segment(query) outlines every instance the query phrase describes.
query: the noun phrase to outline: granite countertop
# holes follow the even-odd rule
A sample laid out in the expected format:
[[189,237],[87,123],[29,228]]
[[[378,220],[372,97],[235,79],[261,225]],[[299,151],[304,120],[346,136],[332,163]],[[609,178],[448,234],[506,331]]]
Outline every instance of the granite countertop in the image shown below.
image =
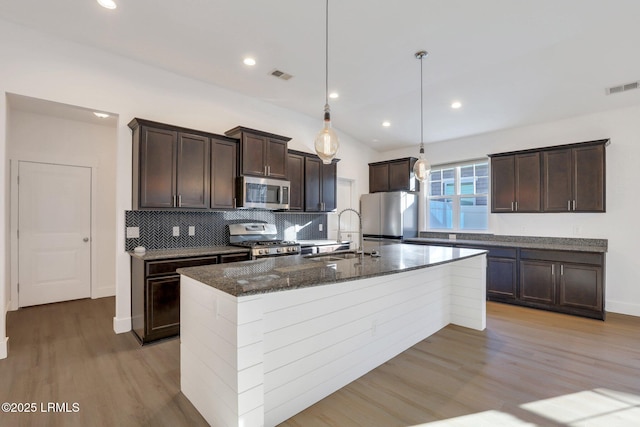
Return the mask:
[[594,243],[594,239],[549,238],[547,239],[521,237],[521,239],[515,239],[499,240],[499,236],[495,236],[492,240],[470,240],[457,238],[453,240],[442,238],[421,237],[404,239],[405,242],[409,243],[430,244],[428,243],[439,244],[482,246],[504,247],[519,248],[536,249],[553,250],[576,251],[584,252],[603,253],[607,253],[607,244],[601,244],[599,240]]
[[179,258],[204,256],[237,253],[248,253],[250,249],[234,246],[210,246],[206,247],[179,248],[171,249],[148,250],[143,254],[138,254],[133,251],[129,251],[129,254],[133,257],[145,260],[157,260]]
[[301,255],[263,258],[257,260],[177,269],[178,273],[237,297],[350,281],[429,267],[487,253],[483,250],[417,245],[397,244],[380,246],[372,244],[365,246],[365,251],[377,250],[380,254],[380,258],[367,255],[350,259],[328,259],[333,254],[325,254],[312,259]]

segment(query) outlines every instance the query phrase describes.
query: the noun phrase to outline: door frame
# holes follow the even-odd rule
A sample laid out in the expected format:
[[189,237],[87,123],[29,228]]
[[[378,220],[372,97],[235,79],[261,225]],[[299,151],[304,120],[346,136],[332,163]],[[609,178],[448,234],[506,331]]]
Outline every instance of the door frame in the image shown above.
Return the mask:
[[97,197],[97,165],[88,163],[81,164],[65,163],[61,163],[42,158],[21,156],[20,158],[9,159],[10,179],[10,290],[8,308],[11,312],[19,309],[18,293],[18,254],[18,220],[19,212],[18,197],[19,193],[18,182],[19,162],[38,163],[42,163],[62,166],[77,167],[83,167],[91,169],[91,181],[90,186],[91,190],[90,211],[91,229],[90,248],[91,252],[90,261],[90,294],[92,299],[98,298],[102,296],[96,294],[95,284],[97,283],[97,265],[98,253],[97,246],[96,213],[97,209],[96,205]]
[[351,189],[350,202],[351,207],[359,212],[359,197],[357,194],[357,182],[355,179],[340,177],[338,176],[336,180],[336,205],[338,209],[334,212],[328,214],[327,219],[327,239],[337,238],[337,227],[338,215],[343,208],[338,206],[338,194],[340,190],[340,183],[348,184]]

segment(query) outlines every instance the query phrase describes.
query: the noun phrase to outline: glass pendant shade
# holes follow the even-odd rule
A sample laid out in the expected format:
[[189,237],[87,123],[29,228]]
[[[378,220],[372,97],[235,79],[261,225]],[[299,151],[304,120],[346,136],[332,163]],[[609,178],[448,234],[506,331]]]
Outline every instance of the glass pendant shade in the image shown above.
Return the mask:
[[420,149],[420,154],[418,159],[415,163],[413,169],[415,178],[421,182],[425,182],[429,178],[430,170],[430,166],[424,155],[424,149]]
[[331,126],[330,113],[330,108],[328,103],[329,97],[328,72],[328,32],[329,10],[329,0],[326,0],[325,38],[325,95],[324,118],[324,124],[323,128],[318,134],[315,139],[315,151],[324,164],[330,164],[337,153],[339,148],[339,143],[337,135]]
[[429,52],[423,51],[416,52],[415,57],[420,60],[420,106],[421,138],[419,156],[418,160],[415,162],[413,170],[415,178],[421,182],[425,182],[428,180],[430,172],[430,166],[425,157],[424,142],[424,127],[423,88],[423,58],[427,56]]
[[337,135],[331,126],[329,107],[327,104],[325,107],[324,124],[323,129],[318,134],[315,139],[315,150],[318,157],[322,160],[324,164],[330,164],[337,153],[339,148],[339,143]]

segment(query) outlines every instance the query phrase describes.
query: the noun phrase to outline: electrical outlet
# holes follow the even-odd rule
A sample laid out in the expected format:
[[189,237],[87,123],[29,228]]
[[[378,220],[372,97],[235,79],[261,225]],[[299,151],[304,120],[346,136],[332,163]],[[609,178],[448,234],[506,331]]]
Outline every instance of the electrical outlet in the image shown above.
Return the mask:
[[178,226],[174,226],[173,229],[173,235],[174,237],[178,237],[180,234],[180,227]]
[[319,231],[323,231],[323,225],[321,222],[319,225]]
[[126,230],[126,238],[139,238],[139,227],[127,227]]
[[195,226],[189,226],[188,230],[189,236],[195,236]]

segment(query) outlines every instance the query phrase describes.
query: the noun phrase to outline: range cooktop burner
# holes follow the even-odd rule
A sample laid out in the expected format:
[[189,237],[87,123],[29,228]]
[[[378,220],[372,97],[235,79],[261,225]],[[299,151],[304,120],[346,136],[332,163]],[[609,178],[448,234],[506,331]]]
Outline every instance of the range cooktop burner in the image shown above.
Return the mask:
[[255,258],[271,256],[296,255],[301,252],[300,245],[295,242],[277,239],[277,232],[275,224],[251,223],[245,224],[233,224],[229,225],[230,237],[230,244],[236,246],[246,247],[251,249],[251,256]]

